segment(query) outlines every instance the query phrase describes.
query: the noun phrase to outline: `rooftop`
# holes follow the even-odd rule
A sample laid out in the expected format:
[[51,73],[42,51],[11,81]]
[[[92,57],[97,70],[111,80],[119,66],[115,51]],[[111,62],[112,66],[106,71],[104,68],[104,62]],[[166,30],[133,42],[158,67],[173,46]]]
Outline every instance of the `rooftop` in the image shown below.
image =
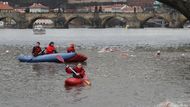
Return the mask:
[[32,8],[50,8],[46,6],[41,4],[42,3],[34,3],[29,7]]
[[13,10],[13,6],[12,8],[8,3],[9,2],[0,2],[0,10]]

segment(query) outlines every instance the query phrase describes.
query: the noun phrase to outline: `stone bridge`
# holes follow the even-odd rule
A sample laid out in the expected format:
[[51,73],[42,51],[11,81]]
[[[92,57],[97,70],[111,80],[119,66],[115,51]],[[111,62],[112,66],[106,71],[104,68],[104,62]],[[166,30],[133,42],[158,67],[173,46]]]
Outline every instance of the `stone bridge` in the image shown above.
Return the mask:
[[[54,13],[27,13],[23,14],[17,13],[0,13],[0,19],[6,18],[7,17],[11,18],[17,22],[19,28],[32,28],[34,22],[39,19],[49,19],[53,21],[54,23],[54,27],[57,28],[68,28],[68,26],[74,19],[78,19],[83,20],[84,24],[88,25],[91,27],[95,27],[104,28],[108,21],[114,18],[116,18],[125,22],[125,24],[126,24],[133,28],[138,28],[142,27],[144,23],[148,20],[152,18],[161,18],[165,20],[165,21],[169,23],[169,27],[182,27],[183,25],[187,20],[187,18],[181,14],[179,13],[155,13],[152,12],[148,13],[64,13],[60,14]],[[62,24],[59,23],[62,22]]]
[[190,19],[190,13],[189,15],[190,11],[190,0],[159,0],[157,1],[163,2],[163,3],[168,5],[178,10],[179,11],[185,16],[189,19]]
[[23,15],[19,13],[13,12],[15,13],[9,13],[5,12],[7,13],[3,12],[0,12],[0,21],[6,18],[10,18],[14,20],[17,24],[16,28],[17,26],[17,28],[21,28],[22,24],[25,20],[25,19],[24,15]]

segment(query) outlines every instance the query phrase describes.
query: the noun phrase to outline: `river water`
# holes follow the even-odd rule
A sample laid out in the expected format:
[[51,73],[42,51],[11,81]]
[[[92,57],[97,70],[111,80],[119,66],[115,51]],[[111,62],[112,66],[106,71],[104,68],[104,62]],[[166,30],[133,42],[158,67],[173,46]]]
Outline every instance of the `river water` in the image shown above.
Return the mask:
[[[165,102],[168,101],[177,105],[182,105],[178,107],[186,107],[190,106],[190,29],[106,29],[68,29],[64,30],[60,29],[48,29],[46,35],[34,35],[31,29],[24,29],[2,29],[0,32],[0,80],[0,107],[156,107]],[[32,45],[39,40],[44,48],[50,41],[54,41],[60,53],[64,51],[68,43],[73,42],[77,45],[77,51],[88,56],[88,59],[84,66],[92,84],[91,86],[83,87],[74,87],[70,88],[64,87],[64,80],[70,76],[64,72],[65,64],[49,63],[21,63],[16,59],[19,54],[30,54]],[[120,51],[104,53],[98,53],[99,50],[104,47],[110,47],[115,48]],[[157,50],[161,50],[161,54],[160,58],[155,58],[154,54],[155,54]],[[126,53],[128,53],[128,57],[125,57]]]

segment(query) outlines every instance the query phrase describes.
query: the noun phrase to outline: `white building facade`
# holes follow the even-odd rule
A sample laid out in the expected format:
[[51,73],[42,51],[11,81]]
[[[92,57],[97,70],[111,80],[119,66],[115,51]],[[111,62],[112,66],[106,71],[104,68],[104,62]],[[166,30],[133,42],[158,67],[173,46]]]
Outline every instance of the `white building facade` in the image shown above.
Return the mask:
[[32,3],[34,4],[30,6],[29,9],[31,13],[45,13],[49,12],[49,7],[43,5],[39,3]]

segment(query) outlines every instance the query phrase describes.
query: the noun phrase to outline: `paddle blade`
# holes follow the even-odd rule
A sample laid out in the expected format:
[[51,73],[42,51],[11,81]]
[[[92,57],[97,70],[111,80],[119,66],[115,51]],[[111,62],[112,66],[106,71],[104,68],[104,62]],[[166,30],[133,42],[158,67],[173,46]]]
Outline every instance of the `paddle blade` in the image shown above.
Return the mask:
[[84,80],[88,80],[88,76],[85,74],[83,78]]
[[89,85],[87,86],[91,85],[91,82],[88,80],[83,80],[83,84],[85,85]]
[[91,82],[89,80],[87,75],[84,75],[83,80],[84,85],[91,85]]
[[62,63],[64,63],[65,62],[62,56],[61,55],[57,55],[56,58],[56,59]]

